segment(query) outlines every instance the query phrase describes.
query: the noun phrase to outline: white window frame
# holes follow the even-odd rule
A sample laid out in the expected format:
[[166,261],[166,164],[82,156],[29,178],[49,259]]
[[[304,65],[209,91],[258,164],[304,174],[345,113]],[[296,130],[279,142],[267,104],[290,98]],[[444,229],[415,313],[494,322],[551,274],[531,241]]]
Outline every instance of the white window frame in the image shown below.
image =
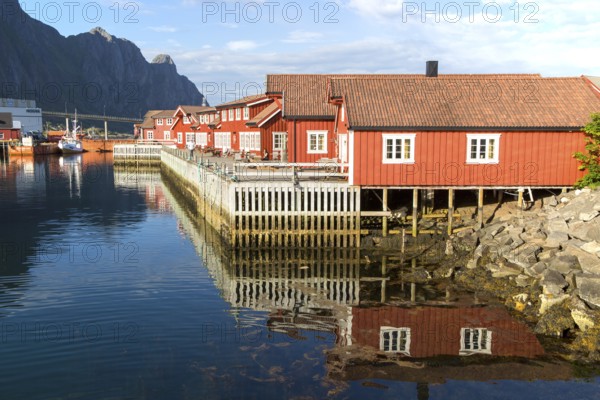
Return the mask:
[[461,348],[459,354],[462,356],[476,354],[492,354],[492,331],[486,328],[461,328],[460,339]]
[[236,121],[237,121],[241,120],[242,116],[241,108],[236,108],[235,111],[235,117]]
[[231,147],[231,132],[214,132],[214,140],[215,142],[214,147],[217,148],[226,149],[230,149]]
[[158,118],[156,124],[158,126],[162,126],[164,121],[162,118]]
[[[324,131],[308,130],[307,133],[307,154],[328,154],[328,131]],[[315,150],[311,149],[311,137],[314,136],[317,138],[317,148],[319,143],[318,138],[323,135],[323,148]]]
[[183,123],[184,125],[188,125],[192,123],[191,122],[190,118],[186,115],[187,116],[183,116]]
[[169,131],[164,131],[164,140],[171,140],[171,132]]
[[154,131],[147,131],[146,134],[146,139],[149,140],[153,140],[154,137],[153,132]]
[[261,132],[239,132],[240,144],[240,150],[249,151],[261,151]]
[[234,109],[229,109],[228,112],[229,113],[228,118],[229,121],[234,121]]
[[4,133],[0,133],[0,139],[4,139]]
[[204,147],[208,146],[208,133],[206,132],[197,132],[196,135],[196,145]]
[[167,118],[166,123],[168,126],[172,126],[173,124],[173,118]]
[[193,132],[186,132],[186,145],[191,143],[194,144],[195,144],[195,133]]
[[249,107],[244,107],[243,112],[243,120],[249,120],[250,118],[250,112]]
[[[499,163],[500,142],[501,134],[466,134],[467,141],[466,164],[495,164]],[[475,154],[476,152],[476,157],[472,157],[472,140],[477,140]],[[477,158],[480,154],[482,150],[482,141],[485,141],[485,158]],[[490,140],[494,140],[493,154],[490,156],[489,152]]]
[[181,132],[177,132],[177,143],[179,144],[183,144],[183,133]]
[[[273,151],[283,151],[284,149],[284,143],[287,139],[287,132],[273,132]],[[280,140],[279,138],[281,146],[276,146],[277,139],[279,136]]]
[[[399,353],[410,357],[411,333],[411,329],[407,327],[396,328],[398,327],[381,326],[380,331],[380,350],[389,353]],[[397,336],[394,338],[394,334]]]
[[227,110],[223,110],[222,113],[222,121],[225,122],[227,121]]
[[[415,150],[416,134],[382,134],[382,164],[411,164],[415,162]],[[388,157],[388,143],[389,139],[394,141],[392,152],[393,151],[392,159]],[[401,140],[402,142],[401,146],[402,148],[399,159],[397,156],[396,148],[397,146],[396,141]],[[409,156],[407,159],[405,151],[406,141],[410,143]]]

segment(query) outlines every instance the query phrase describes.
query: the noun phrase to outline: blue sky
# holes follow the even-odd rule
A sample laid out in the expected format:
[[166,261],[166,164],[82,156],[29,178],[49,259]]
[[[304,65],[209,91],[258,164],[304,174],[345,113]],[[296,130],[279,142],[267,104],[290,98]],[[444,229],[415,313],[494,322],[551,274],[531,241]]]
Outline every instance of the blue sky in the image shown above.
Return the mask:
[[36,2],[21,1],[29,14],[57,29],[63,35],[77,34],[101,26],[113,35],[134,42],[149,61],[159,53],[170,54],[180,73],[191,79],[208,98],[212,105],[261,91],[266,73],[424,73],[426,60],[439,60],[441,73],[539,73],[546,76],[600,75],[599,19],[596,0],[545,0],[529,2],[460,0],[456,1],[347,0],[305,1],[222,1],[174,0],[170,2],[115,0]]

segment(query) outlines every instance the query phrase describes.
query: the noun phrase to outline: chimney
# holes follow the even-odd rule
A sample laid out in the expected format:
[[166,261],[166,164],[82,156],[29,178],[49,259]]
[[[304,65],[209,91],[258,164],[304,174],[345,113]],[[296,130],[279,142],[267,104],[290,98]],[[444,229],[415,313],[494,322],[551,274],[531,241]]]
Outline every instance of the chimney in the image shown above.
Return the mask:
[[427,61],[426,64],[426,77],[438,77],[438,61]]

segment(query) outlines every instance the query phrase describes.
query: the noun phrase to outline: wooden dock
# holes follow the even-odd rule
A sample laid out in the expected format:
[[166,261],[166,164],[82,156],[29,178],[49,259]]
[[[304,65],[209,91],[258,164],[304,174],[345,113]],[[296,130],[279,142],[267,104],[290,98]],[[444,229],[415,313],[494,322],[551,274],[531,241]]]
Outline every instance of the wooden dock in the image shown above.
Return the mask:
[[161,154],[162,167],[169,176],[180,181],[180,185],[195,198],[199,211],[212,226],[218,228],[222,236],[234,247],[248,247],[253,246],[274,248],[281,247],[315,246],[324,247],[360,247],[360,189],[349,185],[337,176],[331,177],[332,172],[316,164],[304,166],[292,165],[275,165],[273,170],[264,171],[257,169],[263,165],[257,165],[255,171],[248,167],[248,174],[239,174],[243,165],[220,165],[208,161],[200,162],[187,151],[163,148]]

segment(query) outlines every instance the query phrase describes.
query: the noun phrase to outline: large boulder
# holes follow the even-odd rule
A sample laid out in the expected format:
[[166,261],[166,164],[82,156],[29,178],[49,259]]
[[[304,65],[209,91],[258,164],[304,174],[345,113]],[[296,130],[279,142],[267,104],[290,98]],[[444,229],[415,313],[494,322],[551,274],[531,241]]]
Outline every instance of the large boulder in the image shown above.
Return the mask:
[[576,277],[576,283],[579,290],[579,295],[581,299],[585,301],[588,305],[596,307],[600,307],[600,276],[584,275],[580,275]]

